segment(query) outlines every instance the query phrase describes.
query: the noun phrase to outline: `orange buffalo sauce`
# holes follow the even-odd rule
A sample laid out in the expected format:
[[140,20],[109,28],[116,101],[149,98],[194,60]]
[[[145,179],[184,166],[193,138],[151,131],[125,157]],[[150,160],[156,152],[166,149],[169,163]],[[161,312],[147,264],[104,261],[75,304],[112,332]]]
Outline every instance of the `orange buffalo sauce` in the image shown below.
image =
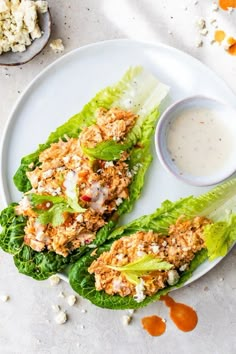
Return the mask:
[[[170,296],[166,295],[165,296],[161,296],[160,300],[164,302],[166,306],[170,308],[170,317],[175,324],[181,331],[188,332],[193,330],[196,326],[198,322],[198,317],[196,311],[191,307],[184,304],[175,302]],[[159,336],[163,334],[166,330],[166,325],[165,321],[161,318],[157,316],[153,315],[154,316],[145,317],[142,319],[142,323],[143,327],[150,335],[155,336]]]
[[196,311],[192,308],[184,304],[175,302],[172,298],[167,295],[161,297],[161,300],[165,302],[166,306],[170,307],[170,317],[178,328],[183,331],[186,332],[192,331],[196,326],[198,322],[198,317]]
[[[227,41],[229,45],[229,49],[227,49],[227,52],[232,55],[236,55],[236,39],[232,37],[229,37],[227,40]],[[215,32],[214,39],[217,43],[221,44],[224,40],[226,37],[226,33],[222,30],[218,30],[216,31]]]
[[230,45],[229,50],[228,48],[228,53],[232,55],[235,55],[236,57],[236,39],[232,37],[231,36],[228,40],[228,41]]
[[222,30],[218,30],[216,31],[215,32],[214,39],[217,43],[221,44],[225,38],[226,35],[224,31]]
[[154,316],[145,317],[142,319],[142,323],[143,327],[150,335],[154,336],[158,336],[162,335],[165,331],[166,329],[166,325],[165,321],[161,318],[157,316],[153,315]]
[[[219,0],[219,6],[224,10],[228,10],[228,8],[236,8],[236,0]],[[229,49],[227,49],[227,51],[229,54],[234,55],[236,56],[236,39],[232,37],[228,37],[227,41],[229,45]],[[220,44],[221,44],[226,37],[226,36],[225,32],[221,30],[216,30],[215,33],[214,40]]]
[[224,10],[228,10],[229,7],[236,8],[236,0],[219,0],[219,6]]

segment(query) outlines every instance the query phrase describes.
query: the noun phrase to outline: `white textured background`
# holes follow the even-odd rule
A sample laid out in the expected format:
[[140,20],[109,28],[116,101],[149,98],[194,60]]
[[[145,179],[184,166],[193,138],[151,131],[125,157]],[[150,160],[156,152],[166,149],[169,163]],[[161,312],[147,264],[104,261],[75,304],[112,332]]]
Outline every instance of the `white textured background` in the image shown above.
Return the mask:
[[[191,285],[174,293],[175,299],[193,306],[198,311],[199,323],[196,329],[190,333],[181,333],[168,319],[167,310],[162,303],[157,303],[135,313],[132,324],[126,328],[122,324],[122,316],[125,312],[119,311],[115,312],[99,309],[80,298],[74,307],[69,307],[65,299],[59,298],[58,294],[62,291],[67,295],[72,293],[68,285],[62,281],[57,287],[51,287],[48,281],[37,282],[17,273],[10,256],[0,252],[0,294],[10,294],[10,301],[6,303],[0,302],[0,354],[21,354],[72,354],[76,353],[85,354],[147,354],[151,353],[166,354],[178,353],[185,354],[236,354],[236,248],[215,269]],[[197,15],[208,19],[212,16],[210,0],[200,0],[196,6],[193,0],[78,0],[69,1],[61,0],[51,0],[50,3],[53,20],[52,38],[62,38],[65,45],[65,53],[77,47],[97,41],[118,38],[130,38],[165,43],[182,50],[196,57],[214,70],[223,78],[236,94],[236,58],[226,54],[222,48],[210,45],[211,35],[205,37],[203,48],[196,48],[195,43],[197,32],[194,22]],[[53,53],[48,46],[41,55],[22,67],[8,68],[0,68],[0,122],[2,131],[12,106],[25,86],[46,66],[60,56]],[[151,315],[156,313],[167,319],[167,332],[162,337],[153,338],[141,329],[140,319],[145,315]],[[236,35],[236,9],[232,15],[222,11],[215,13],[220,28],[226,29],[228,34]],[[51,308],[51,304],[60,304],[68,313],[69,321],[60,327],[54,321],[54,314]],[[81,312],[85,308],[87,313]]]

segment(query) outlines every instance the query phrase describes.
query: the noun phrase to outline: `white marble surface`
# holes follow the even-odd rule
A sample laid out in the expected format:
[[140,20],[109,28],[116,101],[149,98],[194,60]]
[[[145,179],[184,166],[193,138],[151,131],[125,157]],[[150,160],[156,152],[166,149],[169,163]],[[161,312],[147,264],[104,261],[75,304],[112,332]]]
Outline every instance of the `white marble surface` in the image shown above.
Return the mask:
[[[21,354],[62,354],[66,353],[97,354],[134,354],[154,353],[167,354],[177,353],[188,354],[232,354],[236,352],[236,279],[235,275],[236,261],[236,248],[216,268],[199,280],[189,286],[174,293],[175,299],[193,306],[198,312],[199,324],[193,332],[187,334],[179,331],[168,318],[168,312],[162,303],[157,303],[135,313],[131,324],[125,328],[122,323],[122,317],[125,312],[119,311],[115,312],[103,310],[91,305],[80,298],[74,307],[69,307],[65,298],[57,297],[62,290],[68,296],[72,291],[66,283],[62,282],[57,287],[51,287],[48,281],[38,282],[17,273],[10,255],[0,253],[0,295],[5,294],[11,295],[7,303],[0,302],[0,354]],[[65,45],[65,53],[77,47],[93,42],[116,38],[131,38],[165,43],[190,53],[210,67],[220,75],[236,94],[236,57],[231,57],[221,48],[210,45],[211,35],[205,37],[203,48],[196,48],[195,43],[197,32],[194,22],[197,15],[208,19],[212,16],[211,1],[200,0],[196,6],[194,0],[183,0],[179,3],[175,0],[93,0],[49,1],[53,18],[53,38],[61,37]],[[20,93],[33,78],[46,66],[61,55],[53,53],[48,46],[41,55],[22,67],[8,68],[0,68],[0,113],[1,133],[13,104]],[[162,337],[153,338],[141,329],[140,319],[145,315],[154,314],[154,312],[167,319],[167,332]],[[221,11],[214,15],[218,20],[220,28],[226,29],[229,34],[235,34],[236,11],[230,15]],[[60,326],[54,322],[55,313],[51,309],[51,304],[60,304],[68,313],[68,322]],[[86,313],[80,312],[86,308]]]

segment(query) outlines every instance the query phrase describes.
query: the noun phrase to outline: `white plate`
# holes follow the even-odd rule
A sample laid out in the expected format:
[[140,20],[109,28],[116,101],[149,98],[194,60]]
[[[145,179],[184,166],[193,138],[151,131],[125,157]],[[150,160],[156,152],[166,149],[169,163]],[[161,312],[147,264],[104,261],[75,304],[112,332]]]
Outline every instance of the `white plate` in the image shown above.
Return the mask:
[[[160,44],[153,44],[128,40],[113,40],[90,45],[77,49],[64,56],[48,67],[37,76],[20,97],[13,110],[3,135],[0,166],[1,173],[0,184],[0,193],[5,204],[19,200],[21,195],[16,189],[12,181],[13,176],[20,163],[21,157],[33,152],[39,143],[45,142],[48,135],[71,116],[76,113],[101,89],[119,80],[130,65],[142,65],[149,70],[163,82],[170,86],[170,97],[168,104],[192,95],[201,94],[215,98],[236,107],[236,99],[234,95],[221,79],[200,62],[188,55],[176,49]],[[189,186],[178,180],[163,169],[156,157],[153,146],[154,160],[148,173],[142,195],[132,212],[123,218],[122,223],[132,220],[142,215],[152,213],[166,199],[175,200],[188,195],[197,195],[206,191],[208,189]],[[221,259],[211,262],[206,262],[197,269],[188,283],[192,282],[213,268]]]

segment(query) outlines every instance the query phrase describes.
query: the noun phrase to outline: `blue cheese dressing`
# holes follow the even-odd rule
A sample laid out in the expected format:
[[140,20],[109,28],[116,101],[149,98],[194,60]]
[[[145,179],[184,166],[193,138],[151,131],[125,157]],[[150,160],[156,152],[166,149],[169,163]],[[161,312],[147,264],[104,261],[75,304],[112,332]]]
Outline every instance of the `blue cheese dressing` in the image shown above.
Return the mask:
[[[170,123],[167,132],[167,147],[172,160],[178,168],[180,174],[188,174],[196,176],[211,176],[232,164],[236,150],[235,135],[235,127],[233,128],[224,122],[224,117],[212,109],[201,108],[197,109],[189,109],[182,112]],[[236,125],[236,116],[234,124]]]

